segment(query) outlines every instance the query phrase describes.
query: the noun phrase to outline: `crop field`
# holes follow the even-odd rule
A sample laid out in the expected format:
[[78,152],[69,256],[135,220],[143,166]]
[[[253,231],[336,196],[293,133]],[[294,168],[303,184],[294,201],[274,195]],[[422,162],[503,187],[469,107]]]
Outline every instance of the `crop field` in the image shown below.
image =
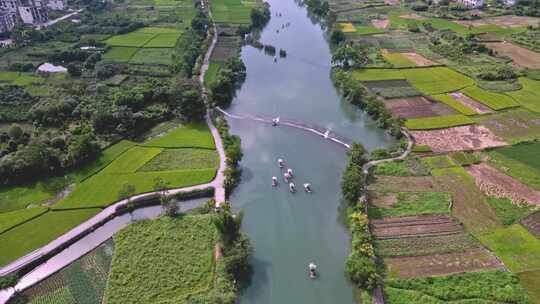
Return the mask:
[[108,45],[114,46],[127,47],[142,47],[156,35],[154,34],[150,34],[138,32],[131,32],[131,33],[113,36],[105,41]]
[[450,212],[450,208],[451,198],[450,194],[442,192],[399,192],[397,193],[378,193],[370,202],[368,214],[371,219],[378,219],[391,216],[405,216],[431,214],[446,214]]
[[400,70],[396,69],[370,69],[364,68],[359,70],[355,70],[353,73],[354,78],[360,81],[383,80],[398,80],[396,79],[406,80],[406,78]]
[[163,171],[187,169],[216,169],[219,165],[219,156],[217,152],[212,150],[182,148],[180,149],[167,149],[158,154],[139,168],[137,171],[142,172]]
[[392,98],[405,97],[418,96],[422,94],[408,82],[405,80],[375,80],[373,81],[362,81],[362,84],[375,94],[377,94],[385,98]]
[[356,32],[356,28],[353,24],[349,22],[350,23],[338,23],[338,25],[342,32],[347,33],[351,33]]
[[241,24],[251,24],[251,12],[252,8],[256,5],[255,1],[228,0],[218,0],[212,2],[212,13],[214,21],[218,23]]
[[538,239],[540,240],[540,212],[536,212],[521,221],[521,225],[527,229],[530,233]]
[[496,214],[490,206],[482,192],[477,188],[474,178],[467,173],[463,168],[457,167],[452,168],[438,169],[431,171],[438,185],[437,187],[439,191],[443,191],[451,193],[452,197],[452,215],[456,217],[467,229],[471,233],[476,236],[483,233],[489,232],[502,226]]
[[110,268],[114,246],[111,239],[57,273],[24,291],[23,295],[28,299],[30,303],[57,304],[73,304],[77,303],[94,304],[100,304],[102,300]]
[[375,241],[375,246],[377,255],[383,257],[420,256],[447,253],[456,252],[462,252],[471,249],[478,248],[478,244],[466,233],[462,233],[448,234],[449,235],[432,236],[412,237],[388,239],[379,239]]
[[106,61],[107,60],[122,62],[129,62],[132,57],[136,54],[139,49],[134,47],[113,47],[108,51],[107,51],[103,57]]
[[446,152],[468,150],[479,150],[491,147],[507,145],[507,142],[496,136],[487,128],[483,126],[473,125],[465,126],[433,130],[423,130],[411,131],[411,134],[414,138],[417,145],[430,147],[433,152]]
[[402,71],[406,79],[421,92],[427,95],[432,95],[445,93],[455,91],[472,85],[475,83],[472,79],[453,70],[445,67],[432,67],[428,68],[404,69]]
[[540,240],[537,239],[519,224],[515,224],[506,228],[497,229],[490,233],[479,236],[480,241],[494,252],[504,263],[508,268],[514,272],[518,272],[527,271],[533,269],[540,269]]
[[98,213],[101,209],[85,209],[84,210],[50,211],[38,217],[1,234],[0,235],[0,242],[3,246],[0,256],[0,265],[4,265],[44,245],[53,240],[60,235],[66,232]]
[[463,231],[461,224],[454,220],[454,219],[447,215],[428,214],[427,215],[392,217],[387,217],[380,219],[376,219],[370,220],[373,235],[378,239],[388,239],[403,238],[425,236],[438,236],[459,233]]
[[480,157],[474,153],[462,152],[451,153],[451,157],[453,161],[453,162],[460,166],[468,166],[479,163],[480,161]]
[[532,112],[522,108],[519,108],[495,113],[490,115],[486,115],[475,117],[474,120],[479,124],[486,127],[496,135],[511,143],[516,143],[529,140],[540,139],[540,114]]
[[434,254],[425,256],[409,257],[404,257],[386,258],[384,260],[389,276],[395,278],[408,278],[445,275],[455,273],[503,269],[502,263],[493,255],[488,251],[483,248],[475,248],[460,252]]
[[107,174],[111,175],[115,175],[131,173],[135,173],[137,170],[164,150],[160,148],[150,148],[135,146],[130,149],[121,155],[117,158],[110,164],[101,171],[99,175]]
[[26,208],[30,204],[35,204],[43,202],[53,198],[56,193],[65,186],[65,181],[63,178],[51,177],[40,181],[34,182],[28,185],[24,185],[4,188],[0,192],[0,213],[13,211]]
[[200,123],[198,124],[190,124],[172,131],[162,136],[154,138],[143,144],[143,146],[150,147],[173,148],[192,148],[215,149],[215,146],[213,138],[206,124],[204,123]]
[[167,65],[171,64],[172,60],[172,55],[175,51],[171,48],[148,48],[140,48],[131,58],[129,62],[135,64],[154,64]]
[[536,69],[540,68],[540,54],[531,50],[510,43],[506,42],[487,43],[486,46],[494,50],[499,54],[510,57],[516,64],[522,67],[527,68]]
[[156,35],[144,45],[144,48],[171,48],[175,46],[177,41],[181,34],[179,33],[165,33],[161,34]]
[[241,43],[238,36],[222,36],[218,41],[214,50],[211,56],[211,61],[216,62],[224,62],[233,57],[239,55],[239,50]]
[[424,176],[429,175],[429,169],[421,162],[419,158],[413,157],[409,157],[402,161],[387,162],[379,164],[373,169],[373,173],[379,176],[383,175],[390,176]]
[[522,285],[526,289],[533,301],[540,304],[540,270],[534,270],[530,271],[527,271],[517,274]]
[[492,165],[502,172],[537,190],[540,190],[540,159],[538,156],[540,152],[540,143],[534,142],[536,143],[525,143],[496,149],[492,151],[488,152],[491,158],[490,163]]
[[500,221],[506,226],[514,224],[522,220],[525,220],[537,210],[536,208],[528,204],[517,204],[513,203],[510,199],[504,198],[488,197],[488,202],[497,215]]
[[416,96],[414,97],[410,97],[390,99],[385,99],[384,102],[385,106],[389,109],[393,116],[407,119],[422,118],[438,116],[442,116],[456,114],[456,111],[444,104],[434,101],[422,96]]
[[396,68],[408,67],[412,67],[416,66],[415,62],[411,61],[409,58],[404,55],[400,53],[391,53],[386,50],[382,50],[381,52],[383,57],[389,62]]
[[385,32],[385,29],[378,28],[374,26],[366,26],[359,25],[355,26],[356,30],[355,33],[359,35],[367,35],[380,34]]
[[507,94],[513,97],[519,104],[528,109],[536,113],[540,113],[540,81],[533,80],[526,78],[518,78],[518,82],[522,85],[522,89],[517,91],[508,92]]
[[211,215],[202,215],[192,216],[188,215],[172,219],[167,217],[163,217],[156,220],[139,222],[129,226],[118,233],[114,238],[116,248],[105,296],[106,302],[110,304],[121,303],[152,303],[164,301],[178,303],[184,303],[189,295],[200,293],[206,293],[211,288],[213,275],[213,255],[217,234]]
[[433,117],[429,117],[408,119],[405,123],[406,127],[412,130],[425,130],[438,129],[468,125],[476,123],[470,118],[466,116],[459,114],[454,115],[441,116]]
[[221,67],[221,65],[219,62],[213,61],[209,63],[208,70],[207,70],[204,76],[204,82],[206,86],[211,86],[214,82]]
[[479,304],[500,303],[505,303],[528,304],[530,300],[519,283],[516,275],[502,271],[491,271],[487,272],[462,273],[446,276],[423,278],[397,279],[389,279],[385,280],[385,299],[387,303],[396,304],[427,303],[433,304],[454,303],[475,303]]
[[482,89],[476,86],[469,86],[471,87],[464,88],[461,92],[467,96],[485,105],[494,110],[500,110],[519,106],[519,104],[511,97],[504,94],[498,93],[493,92]]
[[368,185],[368,191],[390,192],[411,191],[436,191],[436,186],[432,177],[430,176],[408,176],[404,177],[398,176],[375,176],[375,181]]
[[472,109],[468,106],[462,103],[454,98],[450,95],[446,94],[440,94],[438,95],[434,95],[430,97],[435,100],[443,103],[457,111],[462,114],[467,116],[471,115],[475,115],[478,113]]

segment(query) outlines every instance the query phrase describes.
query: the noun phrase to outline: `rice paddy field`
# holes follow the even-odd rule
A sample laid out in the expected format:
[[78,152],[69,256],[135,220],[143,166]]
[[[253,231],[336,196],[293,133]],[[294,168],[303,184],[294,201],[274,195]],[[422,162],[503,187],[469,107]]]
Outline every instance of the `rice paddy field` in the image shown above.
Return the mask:
[[540,81],[534,80],[527,78],[522,77],[517,80],[522,85],[522,89],[517,91],[508,92],[507,94],[514,98],[519,104],[533,112],[540,113]]
[[[56,191],[60,191],[62,187],[50,192],[45,192],[35,185],[31,187],[19,187],[7,190],[0,198],[8,203],[0,203],[4,212],[0,214],[0,244],[10,249],[0,251],[0,266],[49,242],[97,213],[103,208],[119,199],[119,191],[124,185],[129,184],[135,186],[135,194],[153,191],[156,178],[160,178],[167,183],[169,188],[176,188],[206,183],[214,178],[219,161],[211,133],[204,123],[174,127],[140,144],[124,140],[106,149],[96,161],[90,163],[79,170],[68,174],[68,179],[74,182],[71,191],[63,198],[49,207],[36,207],[25,209],[28,204],[39,205],[43,199],[50,199]],[[20,193],[26,194],[16,205],[10,202],[10,197],[15,197]]]
[[511,108],[520,106],[512,97],[507,95],[493,92],[482,89],[476,86],[470,86],[460,91],[469,97],[485,105],[494,110],[499,110]]
[[226,0],[217,0],[212,2],[212,11],[213,17],[215,22],[219,23],[236,24],[251,24],[251,12],[252,8],[256,6],[256,1]]
[[522,143],[511,146],[498,148],[493,150],[488,153],[491,158],[489,162],[496,168],[503,173],[508,175],[537,190],[540,190],[540,157],[538,157],[540,150],[540,143],[536,142],[529,143]]
[[439,129],[453,127],[468,125],[476,123],[472,119],[466,116],[459,114],[455,115],[439,116],[434,117],[408,119],[405,123],[406,127],[411,130],[424,130]]

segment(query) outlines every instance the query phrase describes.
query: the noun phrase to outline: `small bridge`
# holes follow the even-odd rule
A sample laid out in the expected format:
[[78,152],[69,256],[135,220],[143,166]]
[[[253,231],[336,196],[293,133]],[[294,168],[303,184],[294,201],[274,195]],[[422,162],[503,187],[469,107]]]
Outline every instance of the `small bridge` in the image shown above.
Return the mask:
[[[314,134],[338,144],[345,147],[345,148],[350,149],[352,145],[352,141],[326,128],[319,126],[314,125],[310,125],[300,122],[288,119],[279,118],[279,122],[275,126],[285,126],[289,127],[303,130]],[[224,115],[229,118],[241,120],[250,120],[268,124],[274,124],[274,120],[275,118],[258,115],[242,114],[232,114],[227,112],[219,107],[215,108]]]

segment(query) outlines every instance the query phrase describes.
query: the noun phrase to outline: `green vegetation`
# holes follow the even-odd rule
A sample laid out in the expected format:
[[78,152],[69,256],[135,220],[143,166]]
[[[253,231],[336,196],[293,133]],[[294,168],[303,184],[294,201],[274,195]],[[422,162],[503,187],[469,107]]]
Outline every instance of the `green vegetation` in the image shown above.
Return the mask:
[[445,155],[440,155],[436,156],[426,157],[422,158],[422,160],[425,164],[427,166],[432,169],[434,169],[449,168],[458,166],[454,161],[447,156]]
[[384,33],[386,31],[383,29],[378,28],[371,26],[365,26],[357,25],[356,27],[355,25],[356,31],[356,33],[360,35],[367,35]]
[[508,268],[514,272],[520,272],[540,268],[540,240],[537,239],[518,223],[505,228],[501,228],[487,234],[479,236],[480,241],[494,252],[504,263]]
[[120,47],[142,47],[152,39],[156,34],[149,34],[138,32],[131,32],[131,33],[113,36],[105,41],[108,45]]
[[413,157],[409,157],[404,160],[400,161],[394,161],[381,163],[374,167],[373,172],[376,175],[401,176],[418,176],[429,175],[429,170],[422,163],[419,158]]
[[412,130],[421,130],[436,129],[460,126],[474,124],[475,122],[470,118],[466,116],[459,114],[454,115],[440,116],[434,117],[420,118],[408,119],[405,123],[406,127]]
[[172,63],[172,55],[174,52],[174,50],[170,48],[140,48],[131,58],[129,62],[135,64],[153,64],[168,65]]
[[177,218],[162,217],[156,220],[139,222],[131,225],[121,231],[114,237],[116,248],[108,284],[105,295],[107,303],[129,303],[142,302],[147,303],[161,301],[180,303],[186,303],[189,298],[204,293],[208,293],[213,287],[214,250],[217,239],[217,233],[212,221],[212,215],[201,215],[193,216],[188,215]]
[[73,228],[82,222],[88,219],[98,213],[101,209],[86,209],[82,210],[56,211],[50,211],[38,217],[1,234],[0,235],[0,242],[3,246],[2,254],[0,256],[0,265],[4,265],[44,245]]
[[64,179],[62,178],[51,177],[40,181],[34,182],[28,185],[5,187],[0,192],[0,213],[13,211],[26,208],[29,204],[38,204],[53,198],[57,192],[61,190],[66,184]]
[[387,303],[398,304],[425,303],[435,304],[452,302],[461,303],[471,302],[482,304],[486,304],[495,302],[502,303],[520,303],[527,304],[531,303],[514,274],[501,271],[493,271],[491,272],[479,272],[456,274],[447,276],[423,278],[401,279],[395,279],[385,280],[385,292]]
[[400,192],[395,194],[397,202],[389,206],[369,206],[368,216],[371,218],[380,218],[390,216],[406,216],[428,214],[448,214],[450,211],[451,196],[449,193],[439,192]]
[[474,85],[474,81],[470,78],[453,70],[446,67],[433,67],[429,68],[404,69],[402,71],[406,79],[421,92],[427,95],[432,95],[445,93],[454,91]]
[[522,285],[527,291],[532,299],[537,303],[540,301],[540,287],[537,282],[540,282],[540,271],[538,270],[531,270],[533,271],[528,271],[519,273],[518,276]]
[[221,64],[217,62],[210,62],[208,69],[205,74],[205,77],[204,82],[207,87],[211,87],[213,83],[214,83],[219,71]]
[[135,146],[130,149],[125,153],[122,154],[117,158],[101,172],[100,176],[103,176],[105,174],[113,175],[120,174],[135,173],[138,169],[164,150],[160,148],[150,148]]
[[364,68],[362,69],[358,69],[353,72],[353,77],[357,80],[361,81],[382,80],[387,80],[406,79],[401,70],[395,69],[372,69]]
[[521,84],[522,88],[521,90],[509,92],[507,94],[513,97],[517,101],[524,107],[536,113],[540,113],[540,81],[530,79],[522,77],[518,79],[519,84]]
[[121,62],[129,62],[134,55],[136,54],[139,49],[138,48],[130,47],[112,47],[111,49],[104,54],[103,59]]
[[461,252],[471,248],[475,248],[478,246],[471,236],[466,233],[460,233],[441,236],[430,236],[388,239],[382,239],[374,241],[377,255],[383,257],[417,256],[455,252]]
[[161,33],[163,34],[158,34],[156,35],[144,45],[144,48],[171,48],[175,46],[177,41],[181,34],[179,33]]
[[39,216],[43,214],[48,211],[48,208],[39,206],[39,207],[28,208],[4,213],[0,213],[0,234],[16,226],[26,222]]
[[540,152],[540,143],[536,142],[524,143],[511,146],[503,147],[490,151],[489,154],[491,157],[490,163],[502,172],[540,191],[540,159],[538,156]]
[[469,97],[489,107],[494,110],[500,110],[519,106],[519,104],[510,97],[506,95],[498,93],[487,91],[480,88],[476,86],[471,86],[462,90],[463,93]]
[[180,149],[166,149],[147,162],[136,171],[140,172],[163,171],[177,170],[218,168],[219,164],[219,156],[217,152],[212,150],[182,148]]
[[441,94],[437,95],[434,95],[430,97],[434,99],[447,105],[464,115],[476,115],[477,113],[472,109],[456,100],[449,95],[445,94]]
[[488,115],[482,115],[474,118],[477,123],[485,126],[491,130],[496,135],[511,143],[516,143],[538,139],[540,139],[540,124],[536,123],[540,120],[540,113],[535,113],[523,108],[517,108],[498,112]]
[[488,202],[497,215],[500,220],[503,224],[508,226],[517,222],[525,218],[537,210],[534,207],[528,204],[523,204],[513,203],[510,199],[506,198],[502,198],[488,197]]
[[150,147],[173,148],[196,148],[215,149],[215,146],[213,138],[206,124],[202,123],[196,124],[189,124],[165,134],[165,135],[154,138],[143,144],[143,146]]
[[467,166],[479,163],[480,162],[480,158],[476,155],[472,153],[462,152],[457,152],[452,154],[451,155],[451,156],[455,163],[456,163],[461,166]]

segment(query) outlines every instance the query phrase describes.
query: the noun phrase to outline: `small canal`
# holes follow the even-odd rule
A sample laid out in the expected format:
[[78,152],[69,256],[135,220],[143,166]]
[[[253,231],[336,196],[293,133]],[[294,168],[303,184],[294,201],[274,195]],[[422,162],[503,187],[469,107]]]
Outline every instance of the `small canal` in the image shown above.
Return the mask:
[[[354,303],[353,289],[344,274],[344,264],[349,251],[349,236],[344,226],[340,203],[340,178],[346,164],[346,148],[300,130],[276,127],[251,121],[230,119],[231,133],[241,136],[244,157],[241,163],[243,171],[241,184],[233,193],[231,201],[235,209],[243,208],[246,212],[242,229],[251,237],[255,249],[253,258],[254,274],[252,283],[240,298],[239,303],[270,303]],[[232,113],[245,113],[286,118],[326,127],[345,137],[362,143],[369,150],[390,146],[394,142],[363,113],[340,99],[330,79],[331,52],[321,25],[308,16],[307,10],[292,0],[269,0],[273,17],[261,34],[260,42],[287,50],[287,58],[277,60],[250,46],[243,47],[241,55],[247,69],[247,78],[232,104],[227,110]],[[294,194],[289,193],[287,186],[282,181],[278,188],[271,187],[271,177],[283,175],[276,163],[277,158],[284,158],[287,167],[293,168],[297,187],[307,182],[313,184],[314,192],[308,195],[301,190]],[[312,261],[316,263],[320,272],[320,277],[313,281],[308,278],[307,265]]]

